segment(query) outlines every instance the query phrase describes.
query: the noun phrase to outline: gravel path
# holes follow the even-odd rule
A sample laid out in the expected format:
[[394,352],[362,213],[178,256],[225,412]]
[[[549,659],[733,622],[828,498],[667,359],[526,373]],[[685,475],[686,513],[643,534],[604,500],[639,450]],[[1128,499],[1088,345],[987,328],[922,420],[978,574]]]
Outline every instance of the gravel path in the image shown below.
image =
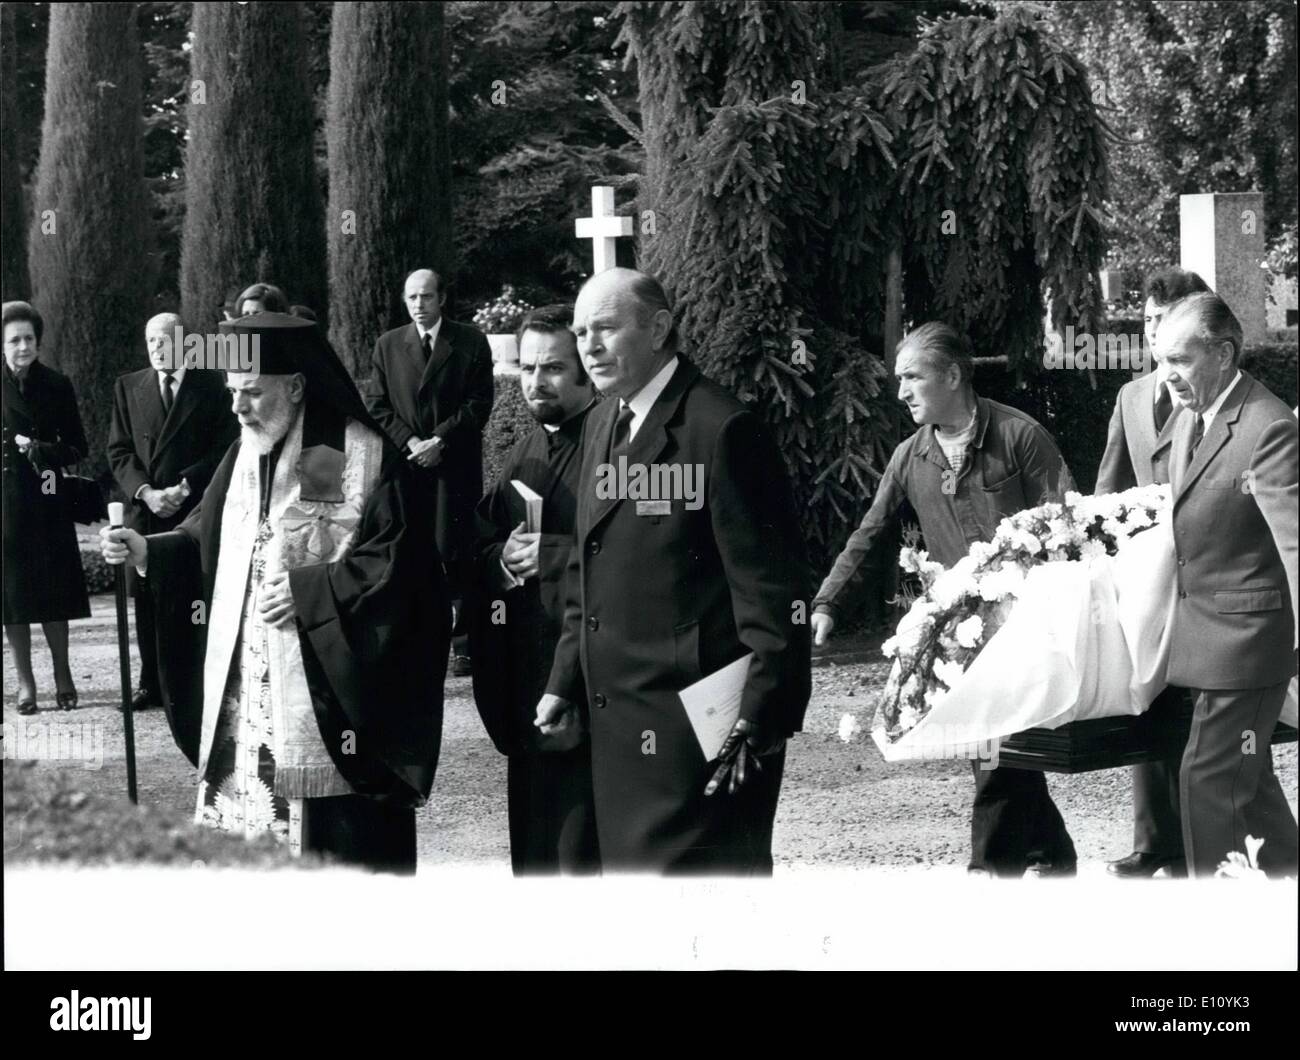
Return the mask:
[[[845,710],[861,711],[885,679],[876,641],[857,638],[835,644],[836,655],[817,660],[806,730],[791,743],[774,841],[778,866],[872,866],[895,871],[964,866],[968,854],[971,777],[966,761],[887,765],[869,741],[840,742],[836,730]],[[73,624],[73,669],[83,706],[69,715],[55,712],[49,659],[38,631],[34,634],[41,712],[33,718],[20,718],[15,711],[15,675],[5,646],[5,758],[20,756],[20,743],[42,733],[73,732],[81,740],[76,761],[43,759],[33,767],[38,772],[64,770],[56,785],[65,802],[84,791],[98,805],[125,804],[125,770],[121,716],[115,709],[119,694],[112,596],[92,597],[92,619]],[[418,816],[420,862],[425,867],[443,863],[495,864],[508,873],[505,760],[490,745],[475,711],[468,678],[448,678],[442,759],[432,798]],[[1111,770],[1049,778],[1050,788],[1070,828],[1081,859],[1081,874],[1101,874],[1104,860],[1126,854],[1131,847],[1130,784],[1127,770]],[[163,714],[151,710],[135,717],[140,802],[177,821],[192,814],[195,796],[194,771],[174,747]],[[1275,751],[1276,768],[1295,812],[1297,790],[1296,745]],[[6,839],[6,861],[40,858],[32,843]],[[181,841],[177,853],[186,857],[191,849]]]

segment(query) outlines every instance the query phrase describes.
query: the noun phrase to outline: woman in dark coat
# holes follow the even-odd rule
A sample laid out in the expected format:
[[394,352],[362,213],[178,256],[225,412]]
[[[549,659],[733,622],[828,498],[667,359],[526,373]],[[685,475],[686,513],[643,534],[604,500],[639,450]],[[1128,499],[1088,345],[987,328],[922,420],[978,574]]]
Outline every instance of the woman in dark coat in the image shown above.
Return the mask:
[[70,380],[36,359],[44,323],[39,313],[25,302],[7,302],[2,308],[4,364],[0,371],[0,419],[3,429],[3,623],[18,674],[19,714],[36,712],[36,686],[31,664],[31,623],[40,622],[53,659],[57,706],[68,711],[78,704],[68,657],[68,619],[89,617],[90,612],[73,519],[64,492],[59,489],[60,469],[77,463],[85,456],[88,448]]

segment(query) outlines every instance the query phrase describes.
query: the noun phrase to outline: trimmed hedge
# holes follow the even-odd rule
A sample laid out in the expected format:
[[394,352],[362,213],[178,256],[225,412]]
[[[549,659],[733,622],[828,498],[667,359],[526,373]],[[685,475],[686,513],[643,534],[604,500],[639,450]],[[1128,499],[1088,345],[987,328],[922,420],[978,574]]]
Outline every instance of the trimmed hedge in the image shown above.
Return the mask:
[[484,432],[483,443],[483,478],[485,491],[498,478],[506,458],[515,444],[537,426],[522,396],[518,376],[494,375],[495,395],[492,412]]
[[79,547],[84,580],[88,594],[94,594],[114,591],[115,578],[113,569],[104,559],[98,547],[82,542]]
[[1300,352],[1300,344],[1283,342],[1262,344],[1246,347],[1242,352],[1241,367],[1256,378],[1293,409],[1299,403],[1297,371],[1297,359]]

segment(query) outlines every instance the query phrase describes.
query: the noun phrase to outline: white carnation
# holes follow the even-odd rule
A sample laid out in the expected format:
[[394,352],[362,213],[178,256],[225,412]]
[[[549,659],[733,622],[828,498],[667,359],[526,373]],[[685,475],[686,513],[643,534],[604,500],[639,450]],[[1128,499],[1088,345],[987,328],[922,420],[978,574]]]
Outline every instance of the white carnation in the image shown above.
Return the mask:
[[928,558],[927,552],[923,550],[917,550],[909,547],[905,547],[900,550],[899,559],[899,566],[904,572],[917,574],[921,573],[922,565]]
[[979,615],[972,615],[957,625],[954,633],[959,644],[966,648],[974,648],[978,645],[983,634],[983,622]]
[[1151,526],[1155,522],[1153,512],[1141,506],[1130,511],[1127,518],[1127,522],[1133,531]]
[[934,666],[934,676],[949,689],[953,688],[964,675],[965,669],[958,663],[945,659],[936,659]]
[[1023,587],[1024,575],[1019,566],[1014,564],[1007,564],[997,570],[986,574],[980,581],[980,595],[985,601],[993,602],[1010,597],[1017,597]]
[[856,715],[850,713],[846,713],[841,716],[838,729],[839,737],[843,742],[849,742],[862,730]]
[[959,571],[954,568],[937,578],[930,591],[932,599],[939,609],[946,611],[950,610],[968,594],[974,594],[976,590],[974,579],[970,575]]
[[1108,555],[1108,551],[1104,543],[1099,540],[1090,540],[1083,543],[1081,547],[1081,558],[1086,561],[1103,558]]

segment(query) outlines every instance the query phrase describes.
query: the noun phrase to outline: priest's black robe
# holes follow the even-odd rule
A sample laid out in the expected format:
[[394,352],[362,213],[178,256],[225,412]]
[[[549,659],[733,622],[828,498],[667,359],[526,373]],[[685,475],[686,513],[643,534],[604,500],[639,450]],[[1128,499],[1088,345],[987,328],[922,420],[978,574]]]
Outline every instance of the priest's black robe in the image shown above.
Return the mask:
[[[514,447],[498,479],[483,497],[477,510],[476,574],[479,604],[471,624],[471,653],[476,662],[473,678],[476,703],[492,741],[509,758],[507,795],[512,866],[515,874],[592,872],[599,868],[592,790],[589,741],[567,752],[539,751],[533,722],[537,703],[544,690],[562,625],[564,605],[563,581],[574,540],[577,481],[581,463],[580,438],[587,409],[550,432],[539,426]],[[525,504],[511,482],[520,479],[543,498],[538,575],[516,588],[505,588],[500,558],[511,531],[525,520]]]
[[[352,547],[343,561],[294,568],[289,575],[306,677],[322,738],[335,765],[357,794],[311,800],[304,822],[303,848],[376,868],[413,872],[416,857],[414,811],[430,795],[440,748],[443,684],[450,638],[449,599],[438,556],[424,531],[433,515],[428,490],[413,488],[404,457],[386,443],[380,477],[366,502]],[[204,655],[220,547],[223,510],[240,444],[237,440],[225,454],[198,506],[176,530],[148,537],[147,579],[157,610],[162,696],[175,740],[190,761],[198,766],[202,717]]]

